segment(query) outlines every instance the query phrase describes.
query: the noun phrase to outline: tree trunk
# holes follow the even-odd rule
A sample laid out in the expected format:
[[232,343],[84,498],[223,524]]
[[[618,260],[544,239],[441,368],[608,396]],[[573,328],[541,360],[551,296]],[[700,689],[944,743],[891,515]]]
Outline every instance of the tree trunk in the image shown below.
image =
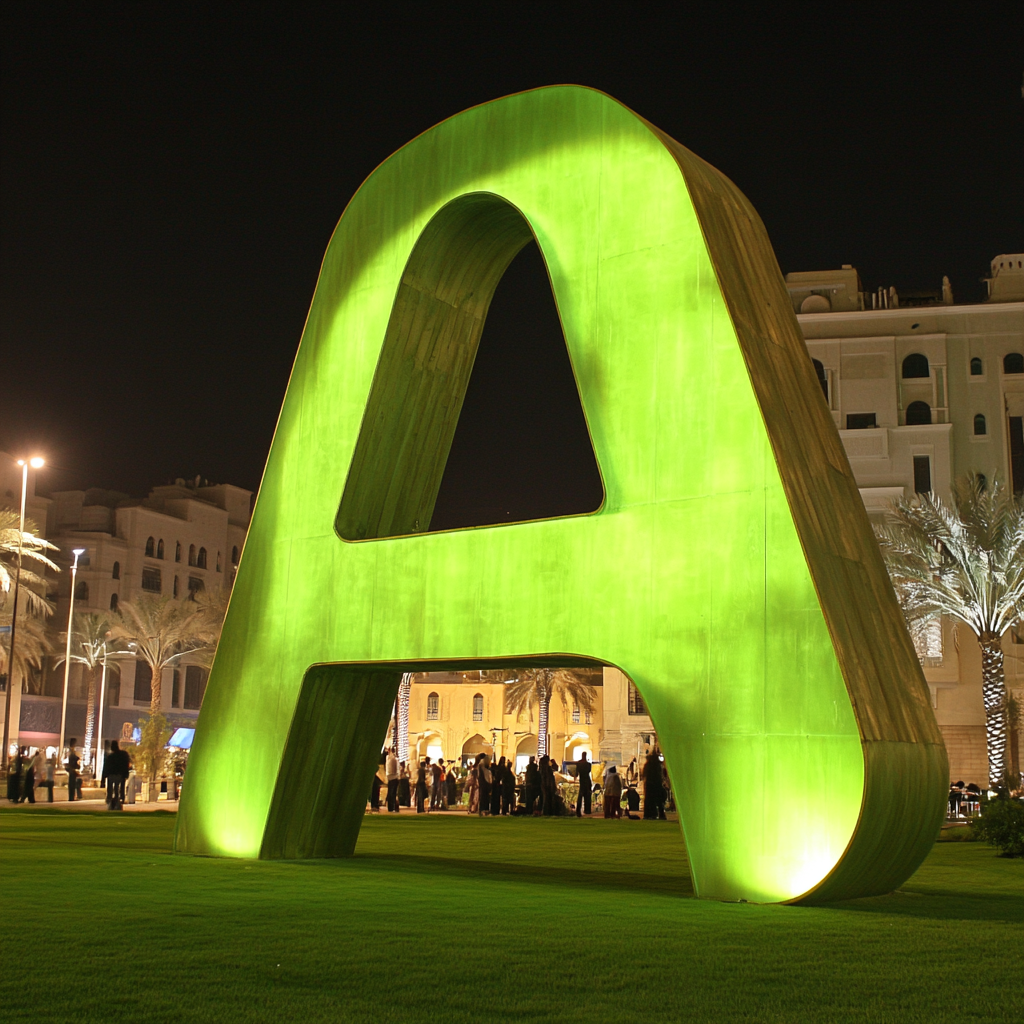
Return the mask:
[[550,689],[543,687],[539,693],[538,708],[538,760],[542,757],[548,755],[548,731],[549,709],[551,697]]
[[150,716],[155,717],[162,714],[162,669],[151,665],[152,674],[151,685],[151,693]]
[[397,699],[397,736],[396,740],[398,761],[404,761],[408,766],[409,760],[409,711],[411,688],[411,674],[406,673],[402,676]]
[[89,681],[87,693],[87,701],[83,759],[84,766],[88,768],[92,761],[92,749],[95,725],[96,699],[96,668],[92,667],[89,671]]
[[1005,778],[1007,741],[1006,694],[1004,675],[1004,658],[1000,638],[995,632],[984,632],[979,637],[982,656],[982,693],[986,716],[986,731],[989,772],[989,790],[993,789]]

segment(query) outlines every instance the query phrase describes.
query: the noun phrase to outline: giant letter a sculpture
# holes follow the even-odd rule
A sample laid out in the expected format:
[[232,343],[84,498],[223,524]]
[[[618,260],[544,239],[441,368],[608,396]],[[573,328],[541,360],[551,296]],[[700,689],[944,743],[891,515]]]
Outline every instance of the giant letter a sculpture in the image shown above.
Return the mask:
[[[943,813],[947,763],[921,671],[761,222],[745,198],[718,172],[607,95],[580,87],[552,87],[512,96],[465,111],[415,139],[374,171],[350,202],[329,245],[272,446],[191,755],[175,841],[179,852],[246,857],[325,857],[351,854],[402,671],[538,663],[600,663],[618,666],[643,692],[671,773],[696,891],[700,896],[757,901],[823,901],[887,892],[907,878],[931,847]],[[604,486],[605,503],[591,515],[445,532],[426,532],[491,296],[512,257],[533,238],[545,259]]]

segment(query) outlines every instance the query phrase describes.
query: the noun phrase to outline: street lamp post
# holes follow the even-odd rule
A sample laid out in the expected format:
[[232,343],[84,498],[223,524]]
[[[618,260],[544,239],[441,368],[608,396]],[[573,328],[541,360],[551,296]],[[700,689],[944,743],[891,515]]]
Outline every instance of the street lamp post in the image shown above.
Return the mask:
[[70,597],[66,642],[65,665],[60,736],[58,757],[62,757],[64,749],[69,678],[71,641],[75,594],[75,584],[79,558],[85,551],[84,547],[73,549],[74,559],[71,572]]
[[21,459],[17,460],[17,464],[22,467],[22,482],[20,506],[20,517],[17,566],[12,610],[11,635],[7,670],[7,681],[5,689],[5,710],[3,730],[3,767],[6,772],[9,755],[11,702],[14,677],[15,647],[17,628],[17,615],[21,574],[28,468],[39,469],[44,465],[44,460],[37,456],[27,460]]
[[102,734],[105,691],[107,676],[107,641],[105,638],[103,648],[103,656],[101,680],[99,698],[98,721],[96,740],[96,753],[94,763],[94,780],[102,780],[102,766],[101,762],[103,755]]

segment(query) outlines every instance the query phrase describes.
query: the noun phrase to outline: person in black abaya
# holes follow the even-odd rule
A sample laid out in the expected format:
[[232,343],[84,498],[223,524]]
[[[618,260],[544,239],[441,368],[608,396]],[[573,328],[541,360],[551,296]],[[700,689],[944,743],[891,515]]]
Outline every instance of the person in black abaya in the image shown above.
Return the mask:
[[535,756],[530,756],[525,772],[525,800],[526,814],[531,815],[539,812],[539,808],[535,809],[538,801],[541,796],[540,773]]
[[501,812],[502,799],[505,783],[505,758],[501,756],[492,773],[492,784],[490,808],[492,816],[500,816]]
[[642,772],[644,787],[643,818],[647,820],[657,820],[664,817],[664,795],[662,765],[656,750],[652,750],[647,756]]

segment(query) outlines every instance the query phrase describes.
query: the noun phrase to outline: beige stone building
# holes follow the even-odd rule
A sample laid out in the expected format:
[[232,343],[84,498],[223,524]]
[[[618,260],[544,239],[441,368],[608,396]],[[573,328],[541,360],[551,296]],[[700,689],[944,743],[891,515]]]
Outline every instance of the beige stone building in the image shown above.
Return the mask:
[[[998,475],[1021,493],[1024,483],[1024,254],[1003,255],[992,260],[988,302],[956,306],[948,281],[933,293],[899,294],[893,288],[865,294],[855,269],[786,275],[786,282],[815,368],[870,516],[880,520],[889,499],[931,490],[948,499],[952,481],[966,474]],[[971,630],[944,620],[919,651],[938,722],[945,738],[953,778],[988,784],[980,651]],[[1024,645],[1021,631],[1010,631],[1004,639],[1007,687],[1020,698],[1024,697]]]
[[[178,480],[174,485],[155,487],[144,500],[101,489],[55,492],[50,499],[35,497],[33,485],[28,505],[35,510],[46,537],[60,549],[53,557],[63,570],[53,582],[49,596],[57,607],[51,623],[58,633],[66,627],[71,596],[69,568],[74,548],[84,549],[74,594],[75,615],[85,612],[111,613],[121,603],[145,594],[185,597],[194,592],[232,586],[248,526],[252,494],[243,488]],[[63,669],[52,658],[45,667],[12,690],[11,736],[31,745],[54,745],[59,737],[60,699],[63,689]],[[152,679],[148,665],[130,658],[109,662],[103,733],[104,741],[127,737],[149,707]],[[207,669],[186,656],[177,668],[165,670],[162,682],[163,708],[173,725],[194,725],[206,687]],[[85,679],[80,666],[73,665],[69,674],[68,736],[83,737],[85,716]]]

